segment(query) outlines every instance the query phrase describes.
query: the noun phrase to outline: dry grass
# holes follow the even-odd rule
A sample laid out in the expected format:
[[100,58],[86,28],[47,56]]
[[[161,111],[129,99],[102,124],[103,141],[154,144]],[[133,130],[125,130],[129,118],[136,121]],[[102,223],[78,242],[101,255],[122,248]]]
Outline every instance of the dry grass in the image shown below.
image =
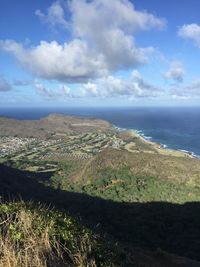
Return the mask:
[[1,223],[1,231],[0,248],[1,254],[0,263],[0,267],[34,267],[59,266],[59,262],[63,261],[62,253],[59,244],[54,240],[50,240],[49,233],[52,228],[54,222],[50,221],[44,225],[42,232],[35,231],[34,218],[37,218],[38,214],[34,214],[29,211],[23,209],[13,214],[9,215],[7,214],[4,219]]
[[35,211],[30,210],[25,207],[20,207],[19,211],[6,212],[8,206],[4,204],[0,204],[0,210],[4,209],[4,213],[0,212],[0,267],[72,267],[96,267],[95,259],[87,256],[91,253],[92,248],[89,236],[85,235],[84,238],[80,237],[76,248],[72,251],[58,240],[57,235],[59,235],[55,232],[56,226],[54,220],[50,218],[44,219],[43,215],[39,214],[37,210]]

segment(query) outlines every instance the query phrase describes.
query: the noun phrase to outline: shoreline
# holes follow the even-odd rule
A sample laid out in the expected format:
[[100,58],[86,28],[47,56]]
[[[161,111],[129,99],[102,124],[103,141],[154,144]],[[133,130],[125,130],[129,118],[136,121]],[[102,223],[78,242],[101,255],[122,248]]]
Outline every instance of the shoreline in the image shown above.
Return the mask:
[[193,152],[188,151],[183,149],[176,149],[170,148],[165,144],[160,143],[152,140],[153,138],[149,136],[145,136],[143,132],[142,134],[142,131],[134,129],[121,128],[115,125],[113,125],[114,128],[120,132],[127,132],[131,134],[131,136],[139,138],[141,141],[146,143],[150,145],[157,150],[160,154],[177,156],[182,157],[187,157],[195,159],[200,159],[200,156],[197,155]]
[[[170,144],[169,146],[165,144],[159,142],[155,140],[153,140],[153,137],[149,136],[145,136],[145,135],[142,130],[132,129],[126,128],[122,128],[112,124],[112,122],[102,118],[88,117],[83,116],[71,115],[56,113],[50,113],[46,116],[36,120],[34,119],[16,119],[12,117],[2,116],[0,116],[0,119],[9,120],[20,121],[20,123],[23,122],[30,122],[37,121],[40,123],[44,121],[45,119],[49,121],[49,118],[54,117],[60,117],[67,118],[65,117],[81,120],[81,123],[74,123],[74,126],[78,127],[81,126],[90,126],[90,124],[83,123],[82,120],[85,121],[85,120],[92,121],[90,120],[96,121],[105,122],[109,124],[110,131],[114,129],[121,133],[125,132],[130,134],[132,137],[136,137],[141,141],[146,144],[148,144],[151,148],[151,152],[154,150],[160,154],[179,156],[183,157],[188,157],[196,159],[200,159],[200,155],[195,154],[194,152],[179,148],[170,148]],[[135,150],[129,149],[130,152],[137,151]],[[148,148],[147,150],[144,150],[144,152],[149,152]],[[133,147],[134,146],[134,142],[132,142]]]

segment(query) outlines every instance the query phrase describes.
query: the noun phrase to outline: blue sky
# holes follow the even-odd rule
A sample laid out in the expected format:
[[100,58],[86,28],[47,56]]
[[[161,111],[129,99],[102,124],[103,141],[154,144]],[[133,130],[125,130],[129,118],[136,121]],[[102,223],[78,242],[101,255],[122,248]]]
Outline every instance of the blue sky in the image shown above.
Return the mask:
[[199,105],[200,95],[200,70],[199,66],[200,52],[200,1],[196,0],[169,1],[155,0],[90,0],[62,0],[58,1],[36,0],[32,1],[20,0],[1,0],[0,7],[0,107],[47,106],[134,106]]

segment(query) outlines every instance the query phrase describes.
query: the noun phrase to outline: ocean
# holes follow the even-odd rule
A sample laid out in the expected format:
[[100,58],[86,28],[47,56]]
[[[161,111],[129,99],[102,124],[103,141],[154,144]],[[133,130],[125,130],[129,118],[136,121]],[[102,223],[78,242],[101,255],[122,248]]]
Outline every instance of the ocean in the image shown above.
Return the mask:
[[137,130],[143,137],[151,140],[152,141],[158,142],[169,148],[187,151],[192,153],[197,156],[200,156],[200,107],[169,107],[144,108],[138,107],[140,108],[0,108],[0,116],[5,116],[20,119],[39,119],[53,113],[57,113],[104,119],[109,121],[115,126],[124,129],[129,129]]

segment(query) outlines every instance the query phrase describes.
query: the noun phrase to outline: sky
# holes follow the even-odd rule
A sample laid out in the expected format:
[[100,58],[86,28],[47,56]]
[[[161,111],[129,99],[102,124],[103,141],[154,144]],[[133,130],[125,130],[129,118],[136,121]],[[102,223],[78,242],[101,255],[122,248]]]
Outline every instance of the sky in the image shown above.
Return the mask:
[[59,107],[105,106],[109,107],[118,106],[128,107],[141,106],[195,106],[200,104],[200,18],[199,14],[200,6],[200,0],[176,0],[172,1],[154,0],[49,0],[0,0],[0,107]]

